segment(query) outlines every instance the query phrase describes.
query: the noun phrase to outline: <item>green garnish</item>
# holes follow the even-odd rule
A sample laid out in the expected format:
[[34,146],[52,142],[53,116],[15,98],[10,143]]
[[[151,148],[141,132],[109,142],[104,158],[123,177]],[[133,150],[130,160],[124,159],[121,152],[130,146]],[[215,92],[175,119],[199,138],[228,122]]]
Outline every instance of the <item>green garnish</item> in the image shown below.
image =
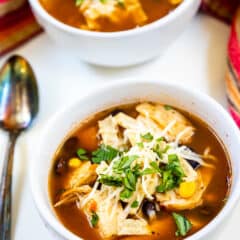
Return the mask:
[[161,171],[157,163],[158,162],[154,162],[154,161],[150,163],[150,165],[156,172],[157,174],[157,172],[161,173]]
[[141,166],[138,164],[136,164],[131,170],[133,174],[137,177],[139,177],[141,175],[140,170]]
[[105,4],[107,0],[100,0],[101,3]]
[[103,161],[111,162],[120,152],[116,149],[110,146],[101,145],[97,150],[92,153],[92,162],[95,163],[99,164],[102,160]]
[[158,142],[164,141],[164,137],[161,137],[155,140]]
[[139,142],[138,144],[137,142],[138,147],[142,149],[143,147],[144,149],[144,145],[143,142]]
[[91,226],[93,227],[97,227],[96,226],[99,220],[99,217],[96,212],[93,212],[91,218],[90,223],[91,221]]
[[131,163],[139,157],[137,155],[133,155],[131,156],[127,156],[123,157],[119,167],[123,169],[125,169],[129,167],[130,167]]
[[115,173],[120,173],[122,172],[131,166],[132,162],[138,158],[138,156],[136,155],[132,155],[130,156],[126,156],[122,157],[117,161],[115,163],[114,162],[113,169]]
[[83,0],[75,0],[75,4],[77,7],[81,6],[81,4],[85,1]]
[[153,135],[152,137],[151,133],[147,132],[149,133],[147,133],[143,135],[141,133],[141,138],[147,141],[152,141],[153,139]]
[[156,161],[155,163],[154,161],[150,163],[151,168],[147,168],[143,170],[140,174],[142,175],[140,176],[151,174],[158,173],[162,173],[161,170],[158,165]]
[[182,181],[182,178],[185,176],[178,157],[176,154],[172,154],[168,156],[168,164],[162,168],[161,167],[162,182],[156,189],[157,192],[163,193],[167,191],[171,190],[179,186]]
[[152,174],[156,173],[156,170],[151,168],[147,168],[145,169],[141,172],[141,176],[145,175]]
[[137,176],[129,169],[128,172],[127,170],[125,174],[127,175],[123,178],[123,183],[125,187],[126,188],[130,190],[135,191],[136,189]]
[[84,149],[80,148],[77,150],[77,154],[80,160],[88,160],[88,157],[86,155],[87,151]]
[[182,236],[182,237],[186,236],[188,232],[189,232],[192,227],[192,225],[190,221],[183,216],[179,214],[175,213],[172,214],[178,229],[176,232],[176,236]]
[[120,199],[124,201],[124,200],[129,199],[132,195],[133,193],[134,192],[126,188],[120,193]]
[[99,176],[101,176],[99,180],[98,181],[103,184],[109,186],[114,186],[119,187],[123,185],[123,181],[121,177],[115,176],[111,176],[102,174]]
[[139,202],[136,200],[131,204],[131,208],[137,208],[139,206]]
[[125,8],[125,4],[124,0],[116,0],[119,7],[124,8]]
[[156,145],[153,149],[154,152],[158,154],[157,155],[160,157],[158,158],[162,158],[164,153],[165,153],[169,150],[170,146],[169,145],[165,145],[167,146],[163,149],[161,149],[159,144],[156,144]]
[[172,110],[173,108],[172,107],[168,105],[164,105],[164,109],[168,111],[168,110]]

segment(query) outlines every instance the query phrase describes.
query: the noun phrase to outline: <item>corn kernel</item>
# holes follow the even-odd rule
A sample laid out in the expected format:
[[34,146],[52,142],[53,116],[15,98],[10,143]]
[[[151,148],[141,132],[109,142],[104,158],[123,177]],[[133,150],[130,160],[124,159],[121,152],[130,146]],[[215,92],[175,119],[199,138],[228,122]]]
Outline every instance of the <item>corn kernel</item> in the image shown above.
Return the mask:
[[180,4],[183,0],[169,0],[170,3],[174,5]]
[[194,181],[190,182],[183,182],[180,184],[179,191],[180,196],[184,198],[189,198],[193,196],[195,194],[196,190],[196,182]]
[[80,159],[76,158],[71,158],[68,163],[68,166],[71,168],[77,168],[81,166],[81,162]]

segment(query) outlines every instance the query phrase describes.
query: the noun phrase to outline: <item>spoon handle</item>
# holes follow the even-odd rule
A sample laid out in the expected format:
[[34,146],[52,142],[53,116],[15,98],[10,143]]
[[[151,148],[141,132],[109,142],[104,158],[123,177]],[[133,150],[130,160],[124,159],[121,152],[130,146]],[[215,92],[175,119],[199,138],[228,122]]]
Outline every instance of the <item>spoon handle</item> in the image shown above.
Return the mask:
[[12,173],[13,163],[14,149],[18,133],[10,133],[8,146],[6,158],[4,160],[1,179],[0,186],[0,240],[10,240],[11,238],[11,199]]

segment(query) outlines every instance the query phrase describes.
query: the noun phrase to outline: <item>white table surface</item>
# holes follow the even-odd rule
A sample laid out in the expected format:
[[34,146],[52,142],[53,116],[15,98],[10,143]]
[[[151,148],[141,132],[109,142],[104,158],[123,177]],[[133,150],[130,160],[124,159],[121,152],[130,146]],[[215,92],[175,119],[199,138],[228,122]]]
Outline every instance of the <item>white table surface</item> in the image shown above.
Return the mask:
[[[229,32],[228,26],[216,20],[206,16],[198,15],[192,22],[185,31],[169,49],[160,57],[146,64],[133,67],[117,69],[110,69],[89,65],[80,61],[81,60],[71,58],[64,50],[60,49],[50,40],[46,34],[42,34],[34,39],[30,42],[14,51],[14,52],[25,56],[31,63],[37,75],[41,98],[40,105],[41,108],[38,117],[33,126],[28,132],[23,134],[19,139],[15,154],[15,162],[13,176],[13,227],[12,231],[14,240],[54,240],[42,222],[34,205],[30,190],[28,171],[28,166],[31,161],[34,161],[34,149],[37,148],[37,138],[39,133],[51,115],[66,105],[78,98],[78,96],[101,84],[116,81],[122,78],[137,77],[156,78],[162,81],[176,81],[180,84],[186,84],[205,92],[210,95],[226,107],[224,79],[226,67],[226,49]],[[239,239],[240,202],[235,210],[225,222],[219,227],[214,235],[209,238],[203,240],[223,240],[228,239],[235,240]],[[3,157],[7,138],[5,133],[0,132],[0,164]],[[0,60],[1,65],[8,56],[3,56]]]

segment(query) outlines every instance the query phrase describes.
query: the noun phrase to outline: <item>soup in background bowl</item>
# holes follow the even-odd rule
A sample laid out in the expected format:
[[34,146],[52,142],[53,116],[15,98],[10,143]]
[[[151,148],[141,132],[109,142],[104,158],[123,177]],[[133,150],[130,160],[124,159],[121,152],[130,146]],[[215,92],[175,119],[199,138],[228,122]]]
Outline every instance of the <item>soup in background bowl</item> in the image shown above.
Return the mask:
[[[47,33],[59,46],[59,51],[68,52],[69,56],[79,57],[83,60],[90,63],[98,65],[116,67],[133,65],[145,62],[163,53],[167,48],[179,35],[185,28],[197,11],[201,1],[199,0],[185,0],[177,7],[173,10],[169,12],[173,7],[167,3],[167,0],[143,0],[146,13],[131,14],[132,18],[130,21],[125,12],[124,8],[116,8],[120,11],[119,18],[113,19],[114,24],[105,19],[101,19],[99,24],[91,19],[87,22],[79,12],[79,9],[74,5],[74,1],[67,0],[63,3],[58,2],[58,0],[41,1],[43,5],[37,0],[31,0],[29,1],[37,20]],[[94,8],[90,11],[86,11],[92,16],[93,20],[96,16]],[[141,18],[137,15],[141,15],[144,21],[138,24],[134,19],[138,20]],[[91,3],[91,0],[78,1],[83,4]],[[105,6],[100,0],[93,1]],[[118,0],[107,0],[115,4]],[[125,20],[121,21],[122,14],[125,15]],[[166,8],[163,12],[163,4]],[[131,7],[132,11],[137,7]],[[88,29],[96,30],[90,32]]]
[[[240,184],[239,173],[238,148],[240,142],[238,130],[229,116],[216,102],[205,95],[187,88],[159,82],[135,81],[127,81],[106,86],[85,97],[56,115],[46,128],[42,136],[37,157],[31,168],[31,179],[33,195],[41,215],[47,224],[65,239],[106,239],[111,236],[115,239],[171,239],[185,239],[194,240],[206,237],[228,214],[239,197],[238,189]],[[104,226],[104,220],[108,227],[111,221],[108,217],[120,218],[123,222],[112,236]],[[111,122],[118,125],[118,131],[110,131]],[[140,133],[136,135],[134,129],[138,129],[140,120]],[[105,207],[112,210],[104,216]],[[85,166],[88,170],[84,171]]]
[[40,0],[40,2],[47,12],[60,21],[71,26],[85,30],[89,30],[105,32],[121,31],[143,26],[159,19],[165,16],[176,8],[183,0],[75,0],[68,0],[64,1],[56,0]]

